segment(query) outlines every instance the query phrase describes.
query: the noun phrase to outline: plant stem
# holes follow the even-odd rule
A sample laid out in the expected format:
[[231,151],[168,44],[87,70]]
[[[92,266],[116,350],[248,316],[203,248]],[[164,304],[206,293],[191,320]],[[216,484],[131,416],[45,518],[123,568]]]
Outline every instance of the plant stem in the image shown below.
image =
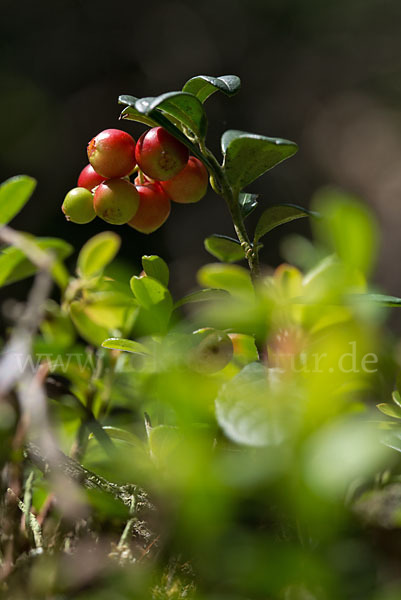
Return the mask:
[[252,279],[255,281],[259,276],[260,272],[258,254],[258,247],[253,245],[250,240],[243,219],[239,203],[239,192],[232,189],[227,179],[223,169],[212,152],[202,143],[200,143],[200,149],[207,159],[210,166],[211,174],[214,180],[214,187],[215,191],[224,198],[228,207],[238,239],[244,250],[245,254],[251,273]]

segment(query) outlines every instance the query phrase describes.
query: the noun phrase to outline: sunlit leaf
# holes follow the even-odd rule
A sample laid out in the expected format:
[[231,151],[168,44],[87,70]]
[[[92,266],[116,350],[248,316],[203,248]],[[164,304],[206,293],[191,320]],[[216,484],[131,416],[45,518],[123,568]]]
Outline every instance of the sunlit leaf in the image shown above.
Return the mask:
[[113,232],[106,231],[98,234],[88,240],[82,248],[79,254],[77,264],[77,270],[80,275],[87,278],[100,274],[103,270],[115,257],[120,247],[121,240],[119,236]]
[[36,180],[31,177],[24,175],[19,175],[9,179],[0,185],[0,226],[8,224],[20,211],[30,198],[36,186]]
[[253,294],[253,287],[249,272],[244,268],[237,265],[233,265],[217,263],[211,263],[203,266],[198,272],[198,280],[201,285],[214,288],[220,288],[229,292],[234,295],[241,296]]
[[84,340],[95,346],[101,346],[104,340],[109,337],[110,333],[109,328],[103,327],[93,321],[87,314],[84,304],[78,301],[74,301],[69,306],[69,313],[74,324],[78,332]]
[[172,298],[170,292],[159,281],[148,276],[144,277],[138,277],[134,276],[130,281],[132,291],[137,301],[144,309],[150,313],[149,315],[154,321],[156,328],[165,331],[170,318],[173,306]]
[[401,419],[401,408],[395,405],[393,405],[386,403],[382,403],[377,405],[377,408],[384,414],[392,418]]
[[138,342],[126,339],[120,338],[108,338],[102,342],[102,346],[106,348],[137,354],[145,355],[149,354],[149,350],[142,344]]
[[163,259],[158,256],[154,255],[148,256],[146,255],[142,257],[142,263],[143,269],[147,275],[159,281],[167,288],[169,281],[169,269],[166,263]]
[[244,250],[238,241],[232,238],[222,235],[214,234],[204,240],[205,249],[211,254],[223,262],[236,262],[245,258]]

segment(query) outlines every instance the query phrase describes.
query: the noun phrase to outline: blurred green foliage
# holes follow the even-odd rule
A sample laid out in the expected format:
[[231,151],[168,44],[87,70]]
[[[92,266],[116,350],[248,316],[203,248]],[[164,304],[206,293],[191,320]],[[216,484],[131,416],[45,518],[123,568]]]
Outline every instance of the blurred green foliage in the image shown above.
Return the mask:
[[[20,463],[26,481],[33,469],[32,510],[42,521],[43,547],[23,550],[14,571],[1,585],[6,598],[193,598],[198,600],[295,599],[353,599],[389,600],[398,598],[398,570],[392,559],[392,540],[398,540],[399,513],[380,496],[399,484],[401,437],[398,391],[390,401],[397,370],[396,350],[382,320],[388,298],[370,289],[367,278],[375,258],[377,227],[366,207],[336,190],[322,190],[315,198],[313,224],[317,243],[309,249],[310,266],[305,272],[286,264],[263,274],[254,287],[244,267],[221,262],[203,266],[197,275],[202,288],[181,299],[173,297],[167,286],[174,275],[159,256],[143,256],[143,273],[121,279],[118,264],[119,237],[106,231],[88,241],[78,255],[76,273],[61,290],[60,303],[49,299],[32,350],[32,366],[47,363],[47,395],[51,421],[64,454],[72,450],[84,467],[118,486],[136,485],[146,490],[156,507],[145,519],[151,537],[140,538],[141,517],[105,489],[82,489],[90,516],[70,525],[56,503],[44,508],[52,499],[52,483],[33,465],[12,454],[18,410],[13,402],[1,404],[1,460]],[[197,371],[193,364],[194,332],[202,326],[230,333],[234,353],[226,366],[213,374]],[[13,266],[13,277],[27,276],[26,259]],[[0,260],[13,261],[9,248],[4,250]],[[32,543],[31,531],[25,526],[25,546]],[[385,529],[379,523],[391,521]]]

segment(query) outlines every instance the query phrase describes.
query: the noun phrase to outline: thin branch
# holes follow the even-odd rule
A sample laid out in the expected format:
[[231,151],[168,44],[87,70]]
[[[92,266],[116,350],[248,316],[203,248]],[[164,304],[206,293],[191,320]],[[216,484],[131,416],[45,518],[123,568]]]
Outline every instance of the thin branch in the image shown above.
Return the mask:
[[[145,511],[155,511],[154,507],[145,491],[135,485],[126,485],[120,486],[111,482],[83,467],[79,463],[58,450],[50,462],[37,445],[30,442],[26,447],[26,453],[31,463],[35,466],[47,476],[51,476],[56,472],[62,473],[69,481],[79,484],[85,488],[99,490],[110,495],[115,499],[131,509],[134,496],[135,509],[138,516]],[[144,521],[137,521],[131,528],[135,533],[143,542],[148,543],[155,535],[150,531]]]

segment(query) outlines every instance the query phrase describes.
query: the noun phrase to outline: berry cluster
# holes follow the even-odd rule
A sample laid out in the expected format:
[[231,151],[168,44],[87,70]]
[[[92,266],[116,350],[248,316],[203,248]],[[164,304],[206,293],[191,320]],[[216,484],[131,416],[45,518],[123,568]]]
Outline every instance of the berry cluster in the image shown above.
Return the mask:
[[[161,127],[155,127],[142,134],[137,143],[132,136],[122,130],[108,129],[101,132],[89,142],[87,150],[89,163],[80,173],[76,187],[68,192],[61,207],[68,221],[81,224],[88,223],[98,216],[108,223],[116,225],[126,224],[143,233],[151,233],[160,227],[169,216],[171,208],[171,200],[178,203],[196,203],[206,194],[208,182],[208,172],[202,162],[189,154],[188,148]],[[137,174],[133,184],[130,180],[130,176]]]

